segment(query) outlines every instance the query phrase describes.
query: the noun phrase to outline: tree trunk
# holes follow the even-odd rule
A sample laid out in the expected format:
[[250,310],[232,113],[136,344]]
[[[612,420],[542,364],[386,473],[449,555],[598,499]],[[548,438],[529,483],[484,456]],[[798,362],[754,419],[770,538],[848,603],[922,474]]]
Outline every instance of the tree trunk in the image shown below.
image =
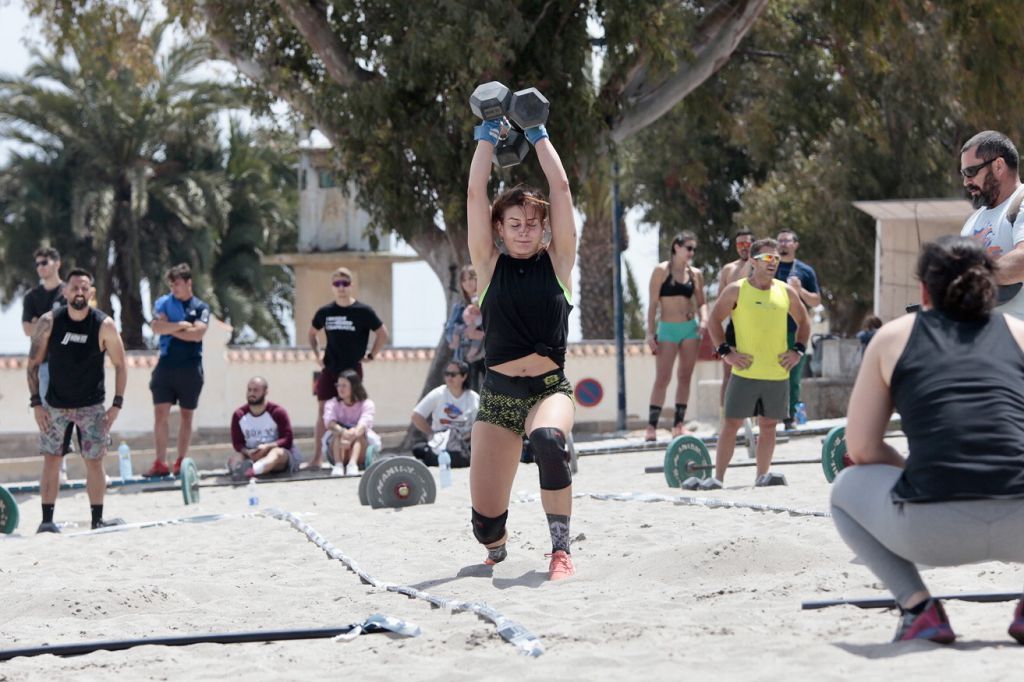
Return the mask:
[[[585,214],[584,223],[582,227],[577,261],[580,269],[580,281],[579,304],[581,312],[582,335],[584,339],[613,339],[615,330],[614,307],[614,291],[612,203],[612,189],[610,167],[610,160],[607,156],[596,161],[597,169],[586,170],[579,175],[584,179],[578,188],[578,201],[580,210]],[[620,250],[624,250],[628,240],[623,223],[620,238]]]
[[139,234],[130,203],[131,192],[123,187],[117,198],[116,213],[116,224],[121,238],[114,266],[119,285],[117,293],[121,306],[120,314],[122,339],[127,350],[144,350],[146,346],[142,331],[144,322],[140,290],[141,270],[139,259]]

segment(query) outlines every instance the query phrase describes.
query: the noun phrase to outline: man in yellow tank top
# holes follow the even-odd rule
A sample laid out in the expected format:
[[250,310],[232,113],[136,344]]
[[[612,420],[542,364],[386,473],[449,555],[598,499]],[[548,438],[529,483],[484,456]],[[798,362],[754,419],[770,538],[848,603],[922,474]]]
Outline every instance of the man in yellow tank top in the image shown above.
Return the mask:
[[[799,362],[805,351],[810,332],[810,322],[807,311],[796,292],[790,285],[774,278],[780,259],[777,242],[773,239],[760,239],[751,245],[752,274],[728,285],[720,294],[710,315],[708,330],[720,356],[732,369],[732,377],[726,390],[723,419],[716,451],[715,476],[702,482],[701,489],[721,488],[725,473],[734,451],[737,432],[746,417],[759,417],[759,435],[756,452],[757,474],[754,485],[763,485],[769,480],[768,473],[774,450],[777,423],[788,417],[789,399],[789,370]],[[723,324],[731,316],[737,342],[733,346],[724,342]],[[787,341],[787,316],[792,316],[797,323],[796,342],[789,348]]]

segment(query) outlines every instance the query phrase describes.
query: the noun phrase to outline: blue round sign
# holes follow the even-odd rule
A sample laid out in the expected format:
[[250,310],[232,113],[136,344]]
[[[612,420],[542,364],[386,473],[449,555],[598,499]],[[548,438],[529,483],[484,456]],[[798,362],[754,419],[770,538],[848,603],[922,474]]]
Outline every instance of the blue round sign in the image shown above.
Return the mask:
[[585,407],[593,407],[600,403],[603,397],[603,389],[601,384],[595,379],[589,378],[585,378],[576,383],[575,390],[575,396],[578,404]]

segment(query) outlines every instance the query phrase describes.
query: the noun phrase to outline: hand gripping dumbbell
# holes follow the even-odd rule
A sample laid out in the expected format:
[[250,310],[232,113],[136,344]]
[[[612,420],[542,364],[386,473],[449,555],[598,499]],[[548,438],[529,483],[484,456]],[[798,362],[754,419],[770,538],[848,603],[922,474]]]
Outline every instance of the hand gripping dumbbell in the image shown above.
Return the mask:
[[523,162],[529,151],[529,143],[523,131],[541,125],[546,122],[550,106],[548,100],[535,88],[529,88],[512,93],[506,86],[496,80],[478,86],[471,95],[470,104],[474,114],[485,121],[498,120],[501,125],[501,130],[495,150],[494,163],[503,168],[513,166]]

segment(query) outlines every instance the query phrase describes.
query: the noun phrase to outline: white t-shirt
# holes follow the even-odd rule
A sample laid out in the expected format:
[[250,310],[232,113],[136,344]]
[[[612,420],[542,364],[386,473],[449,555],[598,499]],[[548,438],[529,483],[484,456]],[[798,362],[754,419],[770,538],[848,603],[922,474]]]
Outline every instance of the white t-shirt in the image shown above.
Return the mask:
[[414,408],[414,412],[425,419],[429,419],[433,430],[438,431],[452,429],[464,436],[471,429],[479,407],[479,395],[474,391],[465,389],[459,399],[453,396],[446,385],[441,385],[430,391]]
[[[987,253],[995,260],[1012,250],[1018,244],[1024,240],[1024,205],[1014,225],[1010,224],[1007,215],[1011,203],[1015,196],[1024,190],[1024,184],[996,207],[979,209],[968,218],[961,231],[961,236],[974,238],[982,243]],[[996,308],[998,311],[1024,319],[1024,287],[1013,298]]]

